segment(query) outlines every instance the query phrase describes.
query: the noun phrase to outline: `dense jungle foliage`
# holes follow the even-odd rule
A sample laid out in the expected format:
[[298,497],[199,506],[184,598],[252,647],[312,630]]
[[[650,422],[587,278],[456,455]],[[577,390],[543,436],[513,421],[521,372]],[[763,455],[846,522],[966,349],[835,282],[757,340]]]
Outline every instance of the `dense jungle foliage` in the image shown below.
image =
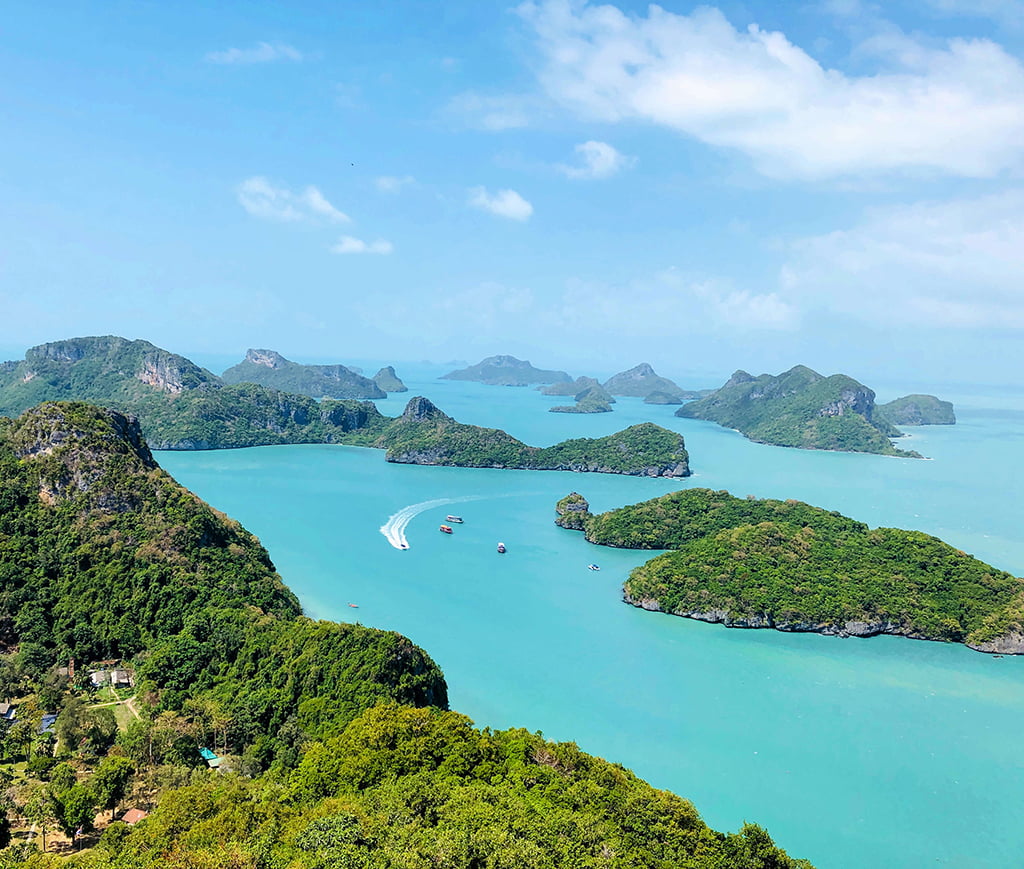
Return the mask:
[[629,600],[655,602],[662,611],[674,613],[721,613],[721,621],[742,623],[760,620],[765,627],[841,631],[848,622],[861,622],[887,632],[976,645],[1020,628],[1024,605],[1024,581],[984,563],[925,533],[887,528],[874,529],[841,514],[794,501],[734,497],[723,491],[688,489],[595,516],[590,514],[585,501],[577,493],[558,502],[559,525],[583,530],[590,542],[627,548],[675,550],[634,569],[624,587]]
[[[305,619],[256,539],[183,489],[155,464],[134,422],[116,413],[78,404],[50,403],[0,426],[0,580],[8,654],[0,655],[1,694],[16,699],[18,720],[0,728],[0,867],[236,869],[426,869],[437,866],[519,869],[533,867],[690,867],[694,869],[807,869],[808,863],[787,857],[761,828],[749,823],[737,834],[719,834],[703,824],[690,802],[654,789],[622,768],[521,730],[479,731],[464,717],[448,711],[444,677],[426,654],[395,633]],[[84,688],[90,658],[118,656],[135,672],[134,697],[96,703]],[[133,827],[114,818],[128,805],[152,812]],[[73,653],[81,664],[73,683],[53,665]],[[214,748],[221,770],[206,769],[198,746]],[[42,729],[44,708],[58,712],[52,732]]]

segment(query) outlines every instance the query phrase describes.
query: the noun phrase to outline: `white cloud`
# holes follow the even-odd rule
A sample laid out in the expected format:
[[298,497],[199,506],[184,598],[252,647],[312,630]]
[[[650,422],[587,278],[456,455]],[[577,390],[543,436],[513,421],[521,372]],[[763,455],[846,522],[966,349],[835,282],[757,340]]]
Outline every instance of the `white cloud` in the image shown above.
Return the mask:
[[242,182],[237,189],[238,200],[245,210],[252,215],[260,218],[291,222],[320,218],[333,222],[347,223],[352,221],[348,216],[333,206],[315,186],[308,186],[300,192],[294,192],[286,188],[273,186],[264,176],[254,176]]
[[576,166],[566,165],[558,166],[559,170],[571,178],[578,179],[600,179],[610,177],[622,169],[632,165],[636,160],[624,155],[612,146],[603,142],[590,140],[575,146],[575,151],[579,158],[580,164]]
[[405,176],[381,176],[375,179],[375,185],[380,192],[396,194],[400,192],[403,187],[415,184],[415,178],[409,174]]
[[857,227],[801,240],[795,245],[781,278],[782,292],[797,303],[847,317],[890,325],[957,328],[1024,329],[1024,188],[1000,194],[941,202],[926,202],[874,211]]
[[255,47],[244,49],[232,48],[222,51],[209,52],[204,58],[209,62],[219,64],[254,64],[285,60],[297,62],[303,60],[303,54],[292,46],[282,43],[275,43],[259,42]]
[[393,252],[393,246],[391,242],[379,239],[372,242],[368,242],[351,236],[342,236],[336,244],[331,248],[332,252],[339,254],[371,254],[386,255]]
[[505,218],[520,221],[527,221],[533,213],[533,206],[517,192],[513,190],[500,190],[491,195],[483,186],[470,189],[469,203],[473,206]]
[[519,12],[535,31],[540,58],[539,82],[548,99],[584,118],[606,122],[639,121],[663,125],[712,145],[734,148],[750,156],[761,171],[772,176],[814,178],[897,170],[921,170],[982,178],[1024,166],[1024,65],[995,43],[979,39],[954,39],[939,47],[898,34],[873,47],[879,68],[874,74],[852,75],[824,67],[784,35],[753,26],[737,31],[719,10],[703,6],[684,16],[650,5],[646,17],[623,14],[617,7],[558,0],[520,5]]

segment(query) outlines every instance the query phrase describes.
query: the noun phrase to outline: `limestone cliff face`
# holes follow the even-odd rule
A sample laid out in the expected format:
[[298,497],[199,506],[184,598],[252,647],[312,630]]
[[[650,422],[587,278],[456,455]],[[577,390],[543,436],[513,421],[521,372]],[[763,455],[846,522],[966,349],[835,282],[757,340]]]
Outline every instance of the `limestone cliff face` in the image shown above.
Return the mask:
[[111,478],[128,474],[140,474],[157,469],[157,464],[143,438],[137,421],[134,417],[92,406],[65,402],[47,402],[24,414],[13,423],[7,436],[16,457],[31,461],[38,474],[40,499],[48,505],[85,496],[90,507],[105,512],[118,513],[136,509],[139,495],[135,489],[111,485]]
[[245,361],[256,365],[260,365],[272,369],[279,369],[284,367],[289,362],[282,355],[273,350],[259,349],[248,349],[245,357]]
[[572,530],[584,531],[586,520],[590,517],[589,504],[583,496],[575,491],[566,496],[556,503],[556,515],[555,524],[565,529]]
[[400,418],[406,422],[455,422],[455,420],[436,407],[430,400],[422,396],[416,396],[409,401]]

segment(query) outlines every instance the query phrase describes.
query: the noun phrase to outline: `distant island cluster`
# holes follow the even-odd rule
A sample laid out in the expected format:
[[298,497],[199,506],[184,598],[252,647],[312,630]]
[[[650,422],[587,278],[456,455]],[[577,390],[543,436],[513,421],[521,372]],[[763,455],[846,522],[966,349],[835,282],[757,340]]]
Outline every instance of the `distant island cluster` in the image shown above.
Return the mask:
[[445,379],[474,381],[490,385],[517,386],[542,385],[537,388],[545,395],[574,397],[575,404],[548,408],[553,413],[610,413],[616,396],[641,397],[647,405],[683,405],[675,412],[678,417],[707,420],[734,429],[755,442],[798,448],[862,452],[920,459],[917,451],[897,449],[890,440],[904,435],[896,426],[955,425],[954,405],[931,395],[911,394],[882,405],[875,405],[875,392],[852,378],[841,374],[826,377],[801,364],[779,375],[764,374],[755,377],[739,369],[719,390],[687,390],[659,375],[645,362],[601,382],[588,376],[573,378],[564,371],[536,369],[530,362],[506,355],[487,357],[478,364],[443,375]]

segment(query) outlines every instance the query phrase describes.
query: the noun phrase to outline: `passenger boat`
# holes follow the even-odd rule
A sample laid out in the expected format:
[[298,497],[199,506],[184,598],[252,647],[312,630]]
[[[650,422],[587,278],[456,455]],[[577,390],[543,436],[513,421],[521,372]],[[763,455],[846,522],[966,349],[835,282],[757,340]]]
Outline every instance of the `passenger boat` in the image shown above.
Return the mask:
[[454,515],[447,515],[446,520],[453,523],[462,524],[464,521],[462,517]]
[[441,524],[439,530],[442,532],[448,534],[453,534],[453,529],[449,525]]
[[597,565],[593,563],[589,564],[588,565],[588,569],[592,570],[593,571],[599,571],[601,568]]
[[348,602],[348,606],[352,608],[358,608],[358,605],[350,602],[349,604]]
[[497,552],[502,554],[506,552],[506,548],[504,543],[500,541],[497,545]]

